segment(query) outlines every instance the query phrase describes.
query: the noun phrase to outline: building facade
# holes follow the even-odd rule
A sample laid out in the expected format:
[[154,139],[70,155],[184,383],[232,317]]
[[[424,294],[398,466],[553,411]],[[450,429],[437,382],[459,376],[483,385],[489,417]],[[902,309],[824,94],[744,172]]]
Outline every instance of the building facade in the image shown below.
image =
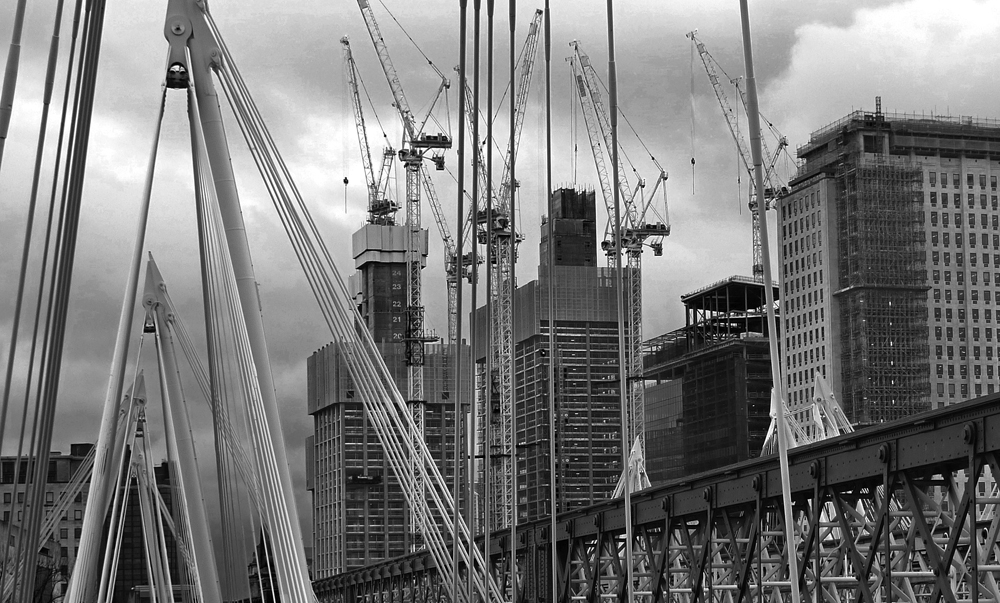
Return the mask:
[[996,300],[1000,270],[1000,213],[997,202],[997,178],[1000,173],[1000,121],[884,114],[878,109],[874,114],[858,111],[812,134],[809,142],[797,151],[803,162],[779,208],[785,328],[784,349],[789,405],[797,409],[811,396],[812,378],[817,372],[827,378],[850,421],[861,424],[878,423],[995,391],[999,383],[994,361],[998,355]]
[[[51,556],[54,560],[54,567],[63,580],[67,580],[75,563],[82,527],[87,491],[85,486],[80,493],[76,494],[56,525],[52,538],[59,548],[52,547]],[[15,457],[3,457],[0,461],[0,497],[3,503],[2,520],[12,530],[19,530],[25,518],[25,484],[28,471],[28,461],[22,458],[20,470],[16,467],[17,461]],[[47,509],[54,508],[69,486],[75,473],[84,462],[91,449],[92,444],[72,444],[69,454],[54,453],[50,455],[48,479],[46,486],[44,504]],[[46,520],[52,514],[48,510]]]
[[654,485],[759,456],[769,423],[771,378],[764,284],[747,277],[733,276],[681,296],[685,309],[685,327],[647,341],[644,345],[644,375],[648,384],[645,393],[646,430],[646,470]]
[[[558,511],[589,505],[610,496],[621,474],[622,458],[621,408],[618,387],[618,330],[614,279],[610,270],[598,267],[595,192],[560,189],[551,194],[549,215],[542,222],[538,279],[517,288],[514,294],[515,409],[514,440],[517,451],[517,509],[519,521],[529,521],[548,515],[551,483],[549,418],[554,409],[556,422],[556,494]],[[480,338],[474,351],[480,382],[480,400],[485,399],[485,363],[488,350],[486,337]],[[483,306],[474,315],[479,333],[488,333],[487,308]],[[549,266],[548,219],[553,220],[555,265]],[[549,363],[554,362],[556,398],[553,405],[548,392]],[[550,289],[555,297],[555,316],[550,320],[547,303]],[[556,344],[554,353],[549,347],[549,326],[554,323]]]
[[[314,435],[307,439],[307,487],[313,498],[313,578],[324,578],[410,552],[421,545],[423,539],[411,520],[411,512],[372,423],[355,388],[340,347],[333,342],[314,353],[307,362],[308,411],[314,421]],[[407,398],[408,378],[406,290],[407,284],[406,253],[407,228],[388,224],[367,224],[353,236],[356,273],[350,280],[360,314],[365,321],[393,379],[403,396]],[[467,345],[428,344],[423,359],[425,440],[446,481],[453,481],[456,431],[454,353],[469,354]],[[471,390],[467,375],[460,384],[461,391]],[[424,230],[422,258],[426,258],[426,234]]]

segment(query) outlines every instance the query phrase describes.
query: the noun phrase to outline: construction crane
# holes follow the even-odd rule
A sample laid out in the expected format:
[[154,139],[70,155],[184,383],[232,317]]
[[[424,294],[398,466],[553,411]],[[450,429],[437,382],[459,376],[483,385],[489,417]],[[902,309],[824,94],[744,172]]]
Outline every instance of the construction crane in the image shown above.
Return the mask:
[[[499,189],[491,208],[476,208],[477,239],[487,246],[491,274],[487,295],[492,311],[489,327],[491,335],[490,374],[486,375],[484,413],[490,423],[490,441],[483,440],[491,449],[492,467],[485,468],[493,500],[486,503],[494,505],[487,531],[509,527],[516,508],[516,499],[514,489],[514,410],[515,406],[513,380],[514,352],[513,323],[513,293],[516,287],[514,260],[517,245],[525,238],[516,231],[512,200],[517,184],[511,177],[521,134],[536,52],[542,11],[535,11],[522,51],[519,64],[511,75],[512,86],[517,81],[511,101],[513,105],[513,145],[509,141]],[[493,188],[483,190],[488,195]]]
[[388,197],[388,186],[391,168],[397,152],[391,147],[386,147],[383,151],[382,162],[377,177],[374,171],[360,94],[360,75],[353,57],[348,36],[343,36],[341,42],[353,107],[356,127],[368,191],[368,220],[370,224],[385,225],[395,225],[395,215],[399,208],[398,203]]
[[[759,196],[757,191],[753,190],[753,163],[747,143],[739,127],[737,115],[730,104],[719,75],[720,71],[737,89],[746,114],[747,109],[746,100],[740,84],[741,78],[730,78],[706,48],[703,42],[697,38],[697,29],[686,34],[695,46],[703,64],[739,153],[743,167],[750,176],[751,188],[749,206],[752,219],[753,276],[755,280],[763,281],[763,266],[761,248],[759,216],[756,210]],[[778,179],[774,169],[778,158],[788,145],[787,139],[779,133],[770,121],[761,118],[768,125],[777,140],[777,147],[772,154],[762,136],[763,154],[769,162],[764,166],[764,176],[765,190],[763,196],[765,203],[765,209],[773,208],[776,201],[787,189]]]
[[[348,76],[348,81],[354,108],[355,121],[366,177],[369,198],[368,205],[368,220],[370,224],[395,225],[395,214],[399,207],[398,203],[388,197],[388,186],[391,167],[397,152],[391,147],[386,147],[383,152],[383,160],[377,178],[373,168],[360,95],[360,76],[351,52],[348,36],[344,36],[341,40]],[[458,340],[457,325],[457,285],[459,278],[459,273],[454,241],[445,220],[442,208],[426,169],[426,165],[421,164],[421,180],[444,246],[444,254],[448,296],[448,343],[454,343]]]
[[[651,155],[652,162],[659,172],[649,195],[644,197],[646,182],[636,173],[638,180],[634,188],[630,188],[624,165],[629,159],[622,149],[619,155],[626,161],[620,161],[613,183],[604,158],[604,149],[612,149],[610,120],[603,104],[600,80],[589,58],[578,42],[574,41],[570,44],[575,54],[569,59],[574,75],[608,216],[602,248],[607,255],[609,268],[615,269],[623,252],[627,262],[623,275],[626,341],[625,366],[621,371],[627,381],[627,399],[623,401],[626,409],[627,422],[623,427],[623,445],[632,447],[644,456],[644,405],[642,373],[642,304],[641,281],[642,253],[645,246],[650,247],[656,256],[662,255],[662,239],[670,233],[665,186],[663,190],[664,215],[662,220],[654,221],[646,216],[658,214],[654,206],[655,195],[667,178],[667,173]],[[618,186],[620,197],[621,241],[615,240],[613,186]],[[622,479],[626,479],[630,468],[624,468]]]
[[[407,262],[407,321],[404,339],[406,363],[408,367],[408,399],[415,426],[414,440],[423,440],[424,434],[423,408],[425,403],[423,382],[424,344],[437,340],[424,331],[424,310],[421,293],[421,218],[420,214],[421,180],[425,189],[431,190],[432,186],[423,168],[424,158],[429,159],[441,170],[444,166],[444,154],[434,154],[434,150],[442,151],[452,146],[451,136],[442,133],[427,134],[424,130],[437,102],[450,86],[449,80],[435,67],[441,82],[424,118],[418,122],[411,109],[368,0],[357,1],[393,97],[394,103],[403,125],[403,139],[398,154],[406,173],[406,222],[408,231]],[[425,518],[419,517],[419,508],[415,507],[414,533],[420,533]],[[422,498],[423,486],[418,480],[414,485],[415,490],[412,500]]]

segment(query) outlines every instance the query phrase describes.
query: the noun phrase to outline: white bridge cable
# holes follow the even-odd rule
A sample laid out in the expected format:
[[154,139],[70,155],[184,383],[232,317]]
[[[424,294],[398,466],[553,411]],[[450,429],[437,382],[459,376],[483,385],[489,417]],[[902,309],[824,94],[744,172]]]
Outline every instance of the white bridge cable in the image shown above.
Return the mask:
[[[206,264],[214,282],[221,283],[221,291],[206,291],[206,295],[218,295],[229,319],[243,393],[242,399],[246,402],[247,423],[255,455],[257,473],[263,492],[263,508],[278,563],[276,563],[282,600],[292,602],[308,603],[315,600],[305,565],[298,562],[301,557],[301,542],[296,542],[290,519],[287,497],[281,487],[273,441],[271,439],[248,336],[243,316],[219,207],[214,195],[214,187],[205,179],[210,170],[195,168],[202,178],[199,188],[199,203],[202,208],[200,219],[203,223]],[[189,89],[189,101],[192,113],[192,131],[196,137],[196,165],[208,166],[208,159],[200,126],[199,113],[193,89]]]
[[[224,68],[218,70],[226,97],[237,118],[241,132],[247,140],[278,213],[330,329],[343,348],[352,377],[361,391],[365,407],[372,418],[397,477],[404,486],[411,484],[414,478],[407,474],[410,458],[421,458],[419,470],[432,487],[427,490],[428,501],[409,501],[414,507],[432,504],[432,514],[443,525],[431,524],[426,535],[433,556],[446,580],[452,571],[446,536],[457,533],[459,538],[469,540],[468,526],[461,520],[457,528],[449,520],[453,513],[454,500],[424,442],[409,446],[401,441],[401,434],[411,433],[415,428],[406,406],[368,332],[352,303],[348,290],[263,122],[210,15],[209,21],[219,41],[224,57]],[[473,571],[485,576],[485,563],[477,550]],[[492,583],[489,590],[494,599],[499,599],[499,590]],[[482,599],[489,599],[484,586],[479,582]]]
[[[322,268],[318,266],[319,260],[318,256],[308,257],[304,256],[302,251],[296,245],[296,251],[304,268],[307,272],[307,276],[311,276],[317,274],[322,275]],[[303,228],[301,221],[294,217],[286,217],[282,210],[279,206],[279,211],[286,229],[291,229],[289,222],[294,221],[300,232],[290,231],[289,235],[293,240],[293,246],[295,240],[301,238],[299,234]],[[325,286],[319,291],[311,279],[317,299],[320,300],[322,306],[324,297],[330,305],[335,305],[335,302],[329,298],[328,291],[332,290],[332,284],[327,276]],[[404,452],[397,455],[394,454],[394,450],[401,450],[401,444],[397,441],[394,446],[387,446],[387,452],[389,452],[390,460],[396,463],[401,463],[408,457]],[[370,413],[377,426],[380,430],[384,430],[388,428],[384,415],[379,411],[375,409],[369,408]],[[349,339],[354,340],[358,336],[355,334],[350,334],[350,326],[342,323],[340,327],[345,328],[348,334],[346,338],[341,338],[341,342]],[[337,333],[330,317],[331,309],[325,306],[325,314],[327,318],[328,324],[335,334]],[[431,540],[438,540],[443,547],[444,542],[441,538],[436,538],[437,533],[425,534]],[[349,366],[355,371],[359,370],[358,366],[352,363],[352,358],[348,351],[348,358]],[[408,477],[404,471],[400,480],[405,487],[410,481],[404,478]],[[335,313],[339,314],[346,312],[348,313],[352,311],[347,305]],[[365,388],[361,380],[357,380],[362,387],[363,393],[367,392],[370,393],[370,388]],[[362,369],[367,371],[374,370],[370,365],[368,368]],[[367,330],[362,326],[360,329],[367,335]],[[382,399],[390,396],[386,393],[381,395]],[[442,569],[448,567],[443,562],[441,564]],[[241,124],[245,136],[248,134]],[[271,192],[276,195],[281,194],[280,192]],[[234,105],[234,111],[238,111],[236,107]],[[437,547],[432,547],[432,550],[437,549]],[[397,429],[399,420],[397,417]],[[386,388],[383,383],[382,388]],[[232,96],[229,100],[233,101]],[[342,282],[340,287],[343,288]]]

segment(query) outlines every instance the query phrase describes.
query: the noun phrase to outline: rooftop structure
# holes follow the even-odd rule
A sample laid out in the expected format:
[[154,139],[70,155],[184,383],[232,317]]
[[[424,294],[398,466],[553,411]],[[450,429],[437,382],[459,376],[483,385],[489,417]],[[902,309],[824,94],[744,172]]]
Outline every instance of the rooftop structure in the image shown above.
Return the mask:
[[732,276],[681,296],[685,309],[685,327],[649,340],[644,345],[645,378],[655,383],[646,388],[647,473],[654,484],[759,456],[767,428],[771,385],[764,285],[750,277]]

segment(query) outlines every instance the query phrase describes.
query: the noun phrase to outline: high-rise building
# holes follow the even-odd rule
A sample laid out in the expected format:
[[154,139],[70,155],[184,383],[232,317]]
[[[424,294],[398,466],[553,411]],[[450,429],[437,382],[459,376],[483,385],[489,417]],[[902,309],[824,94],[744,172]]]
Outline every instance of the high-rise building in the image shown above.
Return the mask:
[[1000,121],[881,113],[878,101],[875,113],[857,111],[815,132],[797,152],[802,164],[779,208],[784,306],[784,349],[789,405],[796,410],[810,397],[814,374],[824,374],[850,420],[862,424],[881,422],[995,391],[999,381],[996,370],[998,317],[993,305],[1000,290],[1000,235],[997,183],[1000,167]]
[[[314,435],[307,440],[307,487],[313,495],[313,577],[320,579],[407,553],[422,542],[418,529],[411,520],[411,512],[370,419],[355,388],[339,346],[335,341],[317,351],[308,360],[308,410],[314,421]],[[406,255],[407,228],[401,226],[369,224],[354,234],[353,243],[357,272],[350,280],[359,309],[393,378],[404,398],[408,397],[408,368],[405,344],[407,334],[406,293],[407,282]],[[424,438],[445,479],[453,480],[456,429],[454,363],[455,350],[468,355],[467,345],[427,344],[424,356]],[[459,391],[468,391],[470,387],[467,375]],[[426,258],[426,234],[424,230],[422,258]]]
[[680,297],[685,309],[685,326],[644,343],[644,375],[648,384],[645,393],[646,431],[646,470],[653,485],[759,456],[769,423],[771,376],[764,284],[747,277],[732,276]]
[[[538,278],[517,288],[513,296],[516,315],[513,331],[516,381],[514,439],[517,452],[517,505],[519,521],[529,521],[549,514],[550,493],[549,414],[554,409],[548,394],[548,365],[554,361],[556,374],[556,486],[559,511],[588,505],[608,497],[617,483],[622,467],[622,437],[618,375],[618,328],[614,278],[609,269],[597,267],[597,240],[595,192],[560,188],[551,195],[549,216],[543,220]],[[485,398],[487,337],[479,337],[474,351],[480,383],[480,399]],[[551,288],[555,297],[555,354],[549,348],[548,294]],[[475,310],[478,333],[488,333],[487,306]],[[548,219],[553,220],[555,265],[548,266]]]

